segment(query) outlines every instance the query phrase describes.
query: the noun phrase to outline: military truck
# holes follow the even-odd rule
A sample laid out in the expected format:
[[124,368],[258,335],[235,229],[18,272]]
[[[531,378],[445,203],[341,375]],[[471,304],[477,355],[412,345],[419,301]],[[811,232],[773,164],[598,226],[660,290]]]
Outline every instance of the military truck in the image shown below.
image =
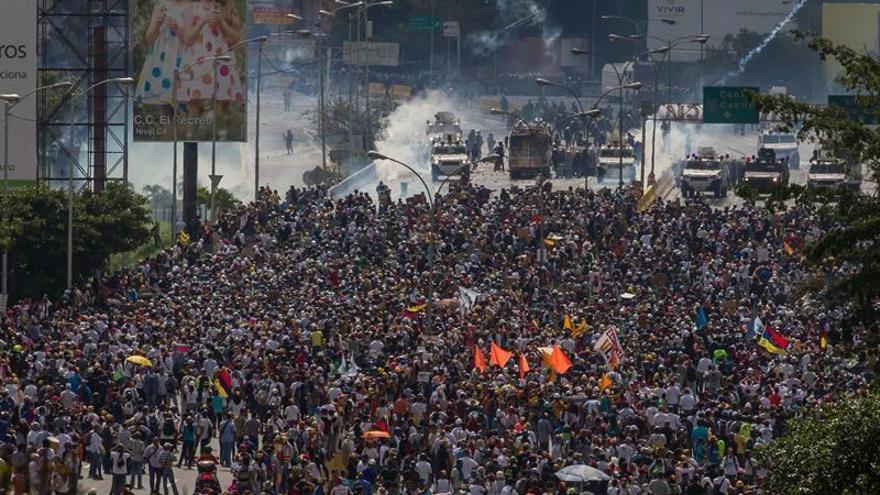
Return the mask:
[[814,189],[847,188],[856,191],[860,189],[862,181],[862,165],[859,160],[838,158],[830,150],[816,149],[810,162],[807,177],[807,187]]
[[798,169],[800,165],[800,161],[798,149],[798,143],[796,135],[792,133],[783,132],[779,132],[772,130],[762,131],[758,138],[758,148],[773,149],[777,158],[787,162],[790,169]]
[[508,168],[511,179],[529,179],[541,175],[549,177],[552,160],[552,147],[551,132],[549,127],[542,119],[536,119],[531,123],[527,123],[521,120],[515,123],[507,140],[508,162]]
[[606,180],[620,181],[622,176],[624,182],[631,182],[635,180],[636,175],[635,158],[634,149],[625,142],[612,136],[606,143],[599,147],[597,163],[599,182]]
[[697,152],[688,157],[685,161],[680,180],[681,193],[684,198],[707,192],[713,193],[716,198],[726,197],[729,188],[735,183],[730,169],[729,156],[725,155],[716,155],[714,148],[710,147],[700,147]]
[[775,150],[772,148],[760,148],[757,155],[747,158],[744,170],[743,182],[753,188],[760,193],[769,193],[778,186],[788,186],[790,175],[786,160],[777,157]]

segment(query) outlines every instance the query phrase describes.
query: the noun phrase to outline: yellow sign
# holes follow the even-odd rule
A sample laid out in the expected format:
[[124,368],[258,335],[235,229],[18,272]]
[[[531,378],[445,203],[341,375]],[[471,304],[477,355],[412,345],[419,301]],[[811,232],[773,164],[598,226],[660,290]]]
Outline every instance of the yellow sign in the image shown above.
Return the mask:
[[384,84],[375,82],[370,82],[368,86],[368,92],[371,97],[384,97],[386,94],[386,89]]
[[402,85],[391,85],[389,91],[390,96],[394,99],[399,100],[403,100],[405,101],[410,99],[412,94],[412,89],[410,86]]

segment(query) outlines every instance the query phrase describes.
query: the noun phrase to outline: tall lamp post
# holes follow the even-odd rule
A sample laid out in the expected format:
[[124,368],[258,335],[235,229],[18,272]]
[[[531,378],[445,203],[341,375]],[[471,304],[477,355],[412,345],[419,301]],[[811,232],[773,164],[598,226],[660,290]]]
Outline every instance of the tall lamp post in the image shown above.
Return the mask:
[[[12,117],[11,110],[25,98],[38,92],[65,87],[71,87],[73,83],[67,82],[58,83],[39,87],[23,95],[13,94],[0,94],[0,101],[3,105],[4,117],[4,127],[3,131],[4,137],[3,174],[3,196],[5,200],[9,192],[9,179],[8,175],[10,166],[9,161],[9,119]],[[4,249],[2,256],[2,276],[0,282],[0,298],[4,304],[0,305],[0,309],[4,309],[8,299],[8,251]]]
[[[259,196],[259,164],[260,156],[259,152],[260,140],[261,95],[261,73],[264,44],[270,39],[267,35],[253,38],[242,40],[230,46],[226,53],[231,53],[238,47],[245,44],[256,43],[258,48],[257,67],[256,90],[256,109],[254,159],[255,189],[254,197],[256,202]],[[213,193],[214,189],[213,184],[214,179],[212,179],[212,215],[213,213]],[[212,149],[212,162],[213,160],[213,147]]]
[[[710,39],[709,35],[703,34],[696,34],[698,35],[687,36],[670,40],[665,40],[654,37],[649,38],[661,41],[665,41],[666,44],[655,49],[646,52],[652,67],[654,76],[653,91],[653,105],[656,105],[658,99],[659,81],[658,77],[659,69],[657,63],[651,55],[658,54],[664,55],[660,62],[666,61],[668,69],[667,92],[667,99],[671,104],[671,90],[672,84],[671,65],[671,57],[672,49],[679,45],[689,43],[697,43],[702,46]],[[651,171],[649,177],[649,182],[653,182],[655,175],[656,131],[656,114],[652,120],[652,140]],[[608,36],[611,41],[633,41],[631,37],[626,37],[612,34]]]
[[[411,166],[404,162],[386,155],[374,150],[367,151],[369,159],[389,161],[404,167],[416,176],[422,185],[426,193],[429,206],[429,212],[431,220],[430,227],[432,235],[436,230],[436,205],[435,198],[449,179],[461,171],[476,164],[497,159],[498,155],[489,155],[476,161],[463,164],[445,178],[433,194],[423,177]],[[433,334],[433,315],[432,308],[434,296],[434,282],[433,278],[434,260],[434,246],[432,238],[428,250],[428,294],[426,308],[426,316],[428,328],[428,334]]]
[[[74,188],[74,172],[75,162],[71,151],[71,158],[68,175],[68,206],[66,275],[67,289],[72,291],[73,285],[73,232],[74,226],[73,222]],[[132,77],[118,77],[100,81],[80,91],[74,91],[69,94],[70,112],[70,123],[69,128],[71,149],[75,147],[74,119],[75,113],[75,99],[88,94],[93,89],[108,84],[117,84],[128,87],[136,82]]]

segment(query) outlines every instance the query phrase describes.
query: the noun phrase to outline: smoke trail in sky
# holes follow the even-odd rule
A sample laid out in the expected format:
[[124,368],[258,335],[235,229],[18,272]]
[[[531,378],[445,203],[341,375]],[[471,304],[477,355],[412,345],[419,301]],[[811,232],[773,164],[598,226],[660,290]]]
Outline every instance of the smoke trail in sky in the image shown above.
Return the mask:
[[808,0],[799,0],[789,13],[767,36],[760,44],[748,52],[739,62],[737,70],[731,71],[721,78],[716,84],[725,84],[730,78],[737,77],[745,71],[746,66],[751,60],[755,56],[761,53],[766,47],[794,17],[805,4]]

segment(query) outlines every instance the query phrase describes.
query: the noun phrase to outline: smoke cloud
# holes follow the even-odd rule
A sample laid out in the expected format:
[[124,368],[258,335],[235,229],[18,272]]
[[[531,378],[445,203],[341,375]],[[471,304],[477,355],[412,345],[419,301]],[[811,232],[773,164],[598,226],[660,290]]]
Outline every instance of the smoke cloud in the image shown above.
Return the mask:
[[746,53],[739,62],[737,70],[730,72],[721,78],[716,84],[724,84],[730,79],[739,76],[744,72],[747,65],[754,57],[762,52],[770,42],[774,40],[779,33],[794,17],[806,3],[807,0],[799,0],[786,17],[782,19],[758,46]]
[[548,16],[546,8],[550,1],[528,0],[496,0],[499,22],[502,27],[498,32],[481,31],[472,33],[466,37],[472,53],[481,56],[487,56],[493,53],[521,27],[537,26],[544,41],[545,49],[549,53],[550,49],[562,33],[561,27],[548,22]]

